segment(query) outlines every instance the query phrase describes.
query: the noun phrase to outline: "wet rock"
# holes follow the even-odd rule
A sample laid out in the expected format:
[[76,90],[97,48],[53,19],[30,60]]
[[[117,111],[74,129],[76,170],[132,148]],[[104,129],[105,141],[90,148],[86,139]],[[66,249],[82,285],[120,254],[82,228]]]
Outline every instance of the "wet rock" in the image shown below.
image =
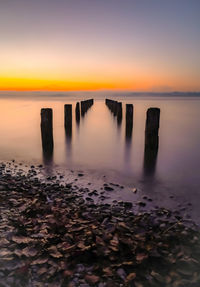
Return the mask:
[[132,208],[132,202],[124,202],[124,206],[127,208]]
[[104,190],[109,191],[113,191],[114,189],[112,187],[108,186],[104,186]]
[[86,200],[89,201],[93,201],[93,199],[89,197],[86,197]]
[[127,275],[124,269],[123,268],[119,268],[117,271],[118,276],[123,280],[125,280],[127,276]]
[[137,204],[142,207],[145,207],[146,205],[146,203],[141,201],[140,200]]
[[100,280],[100,278],[98,276],[94,275],[89,275],[89,274],[85,276],[85,280],[90,284],[95,284],[99,282]]

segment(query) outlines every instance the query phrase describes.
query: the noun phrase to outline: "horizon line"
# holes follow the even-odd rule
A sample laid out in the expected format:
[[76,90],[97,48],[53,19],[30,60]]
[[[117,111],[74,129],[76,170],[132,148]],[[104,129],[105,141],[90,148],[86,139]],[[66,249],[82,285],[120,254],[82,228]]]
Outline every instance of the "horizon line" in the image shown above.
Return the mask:
[[7,92],[53,92],[65,93],[76,92],[117,92],[136,93],[146,93],[150,94],[151,93],[158,94],[162,93],[161,94],[185,93],[200,93],[200,90],[194,91],[190,90],[186,91],[179,90],[167,91],[157,91],[145,90],[141,90],[123,89],[102,89],[98,88],[100,89],[83,89],[63,90],[57,89],[53,90],[47,89],[3,89],[1,90],[0,88],[0,93]]

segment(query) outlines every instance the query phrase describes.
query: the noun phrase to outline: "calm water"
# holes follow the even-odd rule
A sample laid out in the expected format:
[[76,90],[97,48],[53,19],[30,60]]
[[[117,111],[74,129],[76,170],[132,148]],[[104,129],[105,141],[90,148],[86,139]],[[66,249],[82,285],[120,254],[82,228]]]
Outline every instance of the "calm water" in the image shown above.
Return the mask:
[[[76,124],[74,110],[77,98],[52,97],[20,98],[0,97],[0,161],[15,159],[19,162],[52,165],[57,165],[64,169],[87,170],[95,175],[102,174],[108,175],[111,179],[130,186],[137,186],[161,201],[167,200],[169,194],[175,194],[176,199],[180,202],[192,202],[194,216],[200,217],[200,212],[198,206],[200,198],[200,130],[199,126],[200,120],[200,99],[196,98],[163,98],[157,97],[153,98],[121,97],[116,99],[123,101],[123,117],[122,124],[118,125],[116,120],[110,112],[104,102],[104,98],[97,98],[91,108],[81,120],[79,125]],[[144,155],[144,137],[146,110],[150,107],[159,107],[161,111],[158,154],[151,165],[145,164]],[[41,144],[40,117],[40,109],[45,107],[53,108],[54,153],[50,160],[44,159]],[[134,118],[132,138],[127,141],[125,134],[124,107],[126,103],[132,103],[134,107]],[[73,129],[71,138],[66,138],[64,127],[64,103],[73,103]]]

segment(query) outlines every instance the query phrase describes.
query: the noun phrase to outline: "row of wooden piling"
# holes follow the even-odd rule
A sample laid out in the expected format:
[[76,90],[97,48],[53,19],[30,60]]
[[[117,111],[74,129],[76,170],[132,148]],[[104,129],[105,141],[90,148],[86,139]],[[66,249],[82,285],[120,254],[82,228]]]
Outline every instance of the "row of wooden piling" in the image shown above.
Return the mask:
[[[159,129],[160,113],[160,109],[158,108],[149,108],[147,111],[146,119],[145,138],[145,148],[151,150],[157,150],[158,148],[159,139],[158,135]],[[118,123],[121,122],[122,118],[122,103],[114,100],[108,99],[106,99],[105,102],[107,106],[113,114],[113,115],[118,117],[117,118]],[[133,114],[134,108],[132,104],[126,104],[126,137],[129,138],[132,136],[133,122]]]
[[113,114],[113,115],[118,117],[117,118],[118,123],[121,123],[122,119],[122,102],[114,101],[115,100],[106,99],[105,102],[107,106]]
[[84,115],[92,105],[93,105],[94,101],[93,99],[87,99],[89,100],[81,101],[81,115],[84,116]]
[[[46,152],[51,152],[53,149],[54,144],[53,141],[53,112],[51,108],[42,108],[41,111],[41,129],[42,143],[43,151]],[[72,104],[65,104],[64,107],[64,123],[66,134],[67,135],[71,135],[72,133]],[[88,99],[90,100],[81,101],[81,114],[83,117],[88,110],[93,104],[93,99]],[[76,104],[75,111],[76,120],[79,124],[80,120],[80,105],[78,101]]]
[[[105,99],[105,103],[110,110],[113,114],[113,115],[117,117],[117,120],[118,124],[121,124],[122,120],[122,102],[114,101],[116,100]],[[131,137],[133,125],[133,105],[131,104],[126,104],[126,135],[130,137]]]
[[[158,147],[159,140],[158,133],[159,129],[160,113],[160,108],[149,108],[147,111],[146,121],[145,136],[145,149],[148,150],[157,151]],[[43,151],[49,152],[53,150],[53,113],[51,108],[47,108],[45,109],[41,109],[41,129],[42,143]],[[71,135],[72,131],[72,105],[67,103],[64,107],[64,120],[66,135]],[[130,139],[132,135],[133,123],[133,104],[126,104],[126,137]],[[107,99],[106,100],[106,104],[114,115],[116,114],[118,121],[122,120],[122,104],[123,103]],[[86,113],[93,103],[93,99],[89,100],[83,101],[81,103],[81,115]],[[76,120],[80,122],[80,105],[78,102],[75,109]]]

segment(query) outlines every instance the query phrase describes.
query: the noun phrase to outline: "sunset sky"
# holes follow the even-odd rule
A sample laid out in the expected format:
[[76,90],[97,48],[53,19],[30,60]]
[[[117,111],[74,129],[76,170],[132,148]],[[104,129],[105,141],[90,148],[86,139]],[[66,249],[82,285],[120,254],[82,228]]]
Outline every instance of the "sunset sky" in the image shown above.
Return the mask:
[[135,91],[200,91],[200,0],[33,0],[0,0],[0,90],[85,90],[108,89],[123,89]]

